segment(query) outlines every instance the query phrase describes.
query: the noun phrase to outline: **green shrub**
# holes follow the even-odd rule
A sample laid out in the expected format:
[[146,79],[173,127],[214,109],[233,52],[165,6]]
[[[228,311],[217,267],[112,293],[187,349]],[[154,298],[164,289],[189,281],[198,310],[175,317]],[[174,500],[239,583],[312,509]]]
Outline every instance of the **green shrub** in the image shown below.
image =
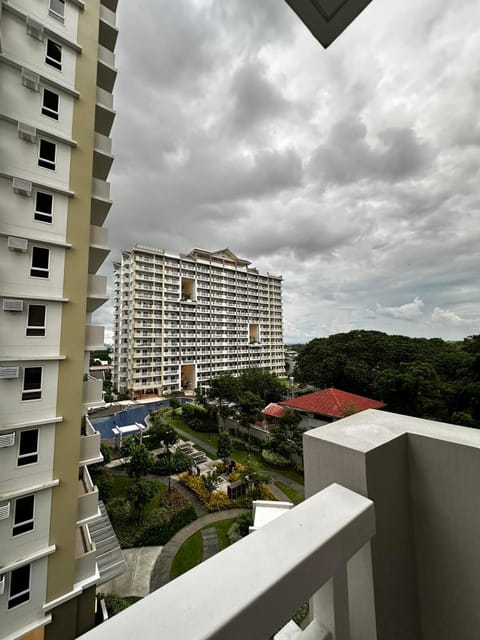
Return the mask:
[[180,451],[176,451],[169,456],[168,454],[163,454],[157,457],[151,470],[154,474],[161,475],[168,475],[171,473],[180,473],[189,469],[193,466],[192,458],[186,454]]
[[286,468],[291,466],[291,461],[283,456],[268,449],[262,449],[262,459],[268,464],[282,468]]

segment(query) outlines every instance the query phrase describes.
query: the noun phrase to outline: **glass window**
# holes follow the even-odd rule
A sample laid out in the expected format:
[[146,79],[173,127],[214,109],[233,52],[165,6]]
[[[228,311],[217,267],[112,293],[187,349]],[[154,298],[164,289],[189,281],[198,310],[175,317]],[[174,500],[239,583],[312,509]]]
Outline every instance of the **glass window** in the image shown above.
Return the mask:
[[53,170],[55,170],[56,164],[56,144],[41,138],[39,146],[39,151],[38,164],[39,166]]
[[35,495],[30,495],[15,499],[14,515],[12,535],[15,536],[31,531],[34,527],[34,515]]
[[32,249],[32,259],[30,272],[30,276],[34,277],[45,278],[49,278],[49,256],[50,252],[49,249],[41,247],[35,247],[35,245]]
[[24,372],[22,395],[22,401],[40,399],[42,390],[42,367],[25,367]]
[[38,221],[50,223],[52,222],[53,214],[53,195],[38,191],[36,192],[35,203],[34,219]]
[[8,609],[11,609],[29,600],[30,596],[30,565],[26,565],[24,566],[12,571],[10,575],[10,586],[8,604]]
[[42,114],[54,119],[58,121],[59,111],[59,95],[50,90],[45,88],[43,91],[42,109],[41,110]]
[[63,69],[62,68],[62,46],[55,42],[47,38],[45,63],[59,70]]
[[46,306],[42,305],[30,304],[28,308],[26,334],[28,336],[34,336],[41,337],[45,336],[46,328]]
[[65,0],[50,0],[49,7],[49,15],[54,18],[64,23],[65,4]]
[[17,463],[18,466],[23,466],[36,463],[38,462],[38,429],[33,429],[20,432],[19,447]]

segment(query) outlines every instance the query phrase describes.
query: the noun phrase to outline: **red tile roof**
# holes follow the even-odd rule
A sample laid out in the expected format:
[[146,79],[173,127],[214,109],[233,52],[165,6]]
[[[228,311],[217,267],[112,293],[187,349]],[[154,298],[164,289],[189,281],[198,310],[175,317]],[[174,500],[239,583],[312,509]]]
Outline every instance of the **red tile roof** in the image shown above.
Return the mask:
[[335,418],[342,418],[347,414],[359,412],[368,409],[376,409],[383,408],[386,404],[375,400],[346,392],[334,388],[330,388],[321,391],[317,391],[297,398],[280,402],[279,404],[287,407],[296,408],[306,412],[309,412]]
[[270,417],[279,418],[283,416],[287,409],[275,403],[270,403],[266,408],[262,410],[262,414],[263,414]]

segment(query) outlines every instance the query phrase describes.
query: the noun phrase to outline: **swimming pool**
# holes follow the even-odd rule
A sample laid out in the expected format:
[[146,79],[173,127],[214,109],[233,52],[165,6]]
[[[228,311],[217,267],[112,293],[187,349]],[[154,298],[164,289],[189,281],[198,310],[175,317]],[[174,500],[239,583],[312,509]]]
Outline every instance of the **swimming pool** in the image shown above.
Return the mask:
[[[137,422],[145,425],[145,419],[151,412],[156,411],[162,407],[169,405],[169,400],[163,400],[144,404],[131,406],[122,411],[110,416],[95,418],[89,418],[95,429],[101,433],[101,439],[110,439],[115,437],[112,428],[116,426],[126,426]],[[191,402],[191,399],[183,398],[179,398],[180,403]]]

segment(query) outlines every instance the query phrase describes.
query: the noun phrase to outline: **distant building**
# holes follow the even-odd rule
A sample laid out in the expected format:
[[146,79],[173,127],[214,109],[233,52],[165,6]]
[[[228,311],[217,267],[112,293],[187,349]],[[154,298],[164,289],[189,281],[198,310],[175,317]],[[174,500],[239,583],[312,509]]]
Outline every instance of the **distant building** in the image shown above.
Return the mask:
[[186,254],[174,254],[137,244],[131,251],[124,251],[120,262],[115,263],[114,316],[113,387],[135,398],[149,394],[161,395],[181,390],[192,391],[198,386],[206,386],[211,379],[224,372],[235,374],[248,367],[260,367],[281,375],[285,374],[282,315],[282,276],[262,274],[246,260],[239,258],[228,249],[212,252],[196,249]]
[[277,403],[270,403],[262,412],[267,421],[277,420],[281,418],[289,408],[295,411],[301,416],[300,427],[305,430],[327,424],[335,420],[369,409],[380,409],[386,406],[383,402],[346,392],[334,388],[330,388]]

